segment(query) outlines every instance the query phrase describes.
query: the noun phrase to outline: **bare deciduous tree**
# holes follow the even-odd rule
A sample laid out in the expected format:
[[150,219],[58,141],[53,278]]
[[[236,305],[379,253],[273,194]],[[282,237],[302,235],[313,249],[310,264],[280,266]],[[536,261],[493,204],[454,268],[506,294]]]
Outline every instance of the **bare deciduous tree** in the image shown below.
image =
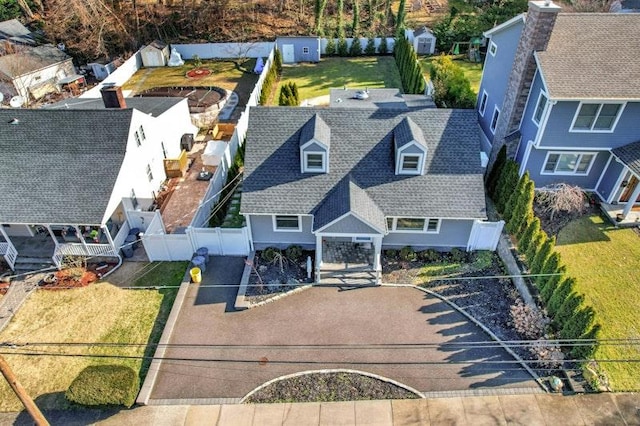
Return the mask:
[[539,189],[536,195],[536,203],[541,206],[542,211],[550,215],[550,219],[553,220],[555,214],[560,212],[573,213],[582,213],[585,209],[585,198],[583,190],[577,186],[564,183],[560,183],[547,186]]

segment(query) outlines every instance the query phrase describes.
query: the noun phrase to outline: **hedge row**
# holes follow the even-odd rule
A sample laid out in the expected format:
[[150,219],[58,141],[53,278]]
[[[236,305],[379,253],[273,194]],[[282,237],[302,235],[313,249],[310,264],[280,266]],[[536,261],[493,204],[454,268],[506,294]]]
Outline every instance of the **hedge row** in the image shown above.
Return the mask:
[[79,375],[75,378],[65,393],[65,397],[70,401],[77,404],[88,406],[96,406],[119,405],[130,407],[134,404],[139,388],[139,378],[137,373],[130,367],[121,365],[99,365],[97,366],[90,366],[81,371]]
[[[560,339],[596,339],[601,325],[595,323],[595,310],[584,303],[584,296],[577,292],[575,278],[568,276],[559,253],[554,250],[556,241],[554,236],[550,237],[541,229],[540,220],[533,213],[534,185],[527,172],[518,179],[518,164],[506,157],[506,148],[503,146],[497,157],[493,168],[487,178],[487,189],[499,213],[503,215],[507,231],[517,239],[517,248],[533,276],[531,280],[539,292],[540,299],[552,321],[551,326]],[[573,345],[569,351],[571,356],[577,359],[592,358],[597,347],[593,345]]]
[[425,80],[414,48],[404,36],[396,37],[394,48],[394,55],[401,79],[403,87],[405,93],[410,94],[422,94],[425,90]]
[[279,49],[275,49],[274,58],[274,63],[270,68],[266,76],[262,86],[260,95],[259,100],[259,105],[265,105],[268,101],[272,91],[274,84],[277,80],[282,71],[282,58]]

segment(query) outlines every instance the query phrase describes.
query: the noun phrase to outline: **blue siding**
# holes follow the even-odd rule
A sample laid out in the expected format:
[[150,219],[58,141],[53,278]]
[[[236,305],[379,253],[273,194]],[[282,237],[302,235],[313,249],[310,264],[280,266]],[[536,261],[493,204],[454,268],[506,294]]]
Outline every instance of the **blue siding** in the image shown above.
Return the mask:
[[315,235],[311,233],[312,220],[312,216],[302,216],[302,232],[273,232],[273,220],[271,215],[250,215],[250,223],[253,241],[256,249],[262,249],[271,246],[275,246],[284,248],[292,244],[296,244],[301,245],[306,248],[315,248],[315,244],[316,240]]
[[453,247],[466,248],[474,221],[472,220],[463,220],[443,219],[440,228],[440,232],[436,234],[426,233],[406,233],[392,232],[383,237],[382,244],[383,248],[400,248],[408,245],[416,249],[436,248],[443,249],[448,249]]
[[490,130],[491,119],[496,104],[501,111],[504,99],[509,77],[520,36],[524,23],[520,21],[516,23],[504,30],[492,35],[491,39],[497,46],[497,52],[494,57],[488,52],[485,60],[481,84],[478,95],[478,108],[484,90],[487,92],[488,96],[484,117],[478,115],[481,128],[489,140],[493,141],[493,134]]
[[[535,141],[538,134],[539,128],[533,121],[532,119],[536,109],[539,96],[542,91],[546,92],[542,79],[539,72],[536,72],[530,91],[527,104],[525,108],[522,120],[520,126],[520,132],[522,136],[523,145],[526,147],[526,142],[529,140]],[[544,124],[542,121],[540,125]]]
[[613,148],[635,142],[640,138],[640,102],[628,102],[613,133],[593,133],[581,132],[573,133],[569,132],[575,114],[579,105],[578,101],[562,101],[553,106],[552,114],[550,116],[540,142],[540,146],[551,147],[556,146],[581,148]]
[[[282,53],[282,45],[294,45],[294,58],[295,62],[320,62],[320,39],[316,37],[279,37],[276,42],[278,48]],[[308,54],[303,53],[303,48],[306,47],[310,50]]]
[[[537,149],[533,148],[529,156],[529,160],[526,166],[531,178],[535,183],[536,189],[554,183],[566,183],[579,186],[585,189],[594,189],[605,166],[608,159],[611,154],[608,152],[598,152],[590,171],[589,175],[540,175],[548,150],[544,149]],[[572,152],[570,151],[552,150],[562,152]]]
[[597,190],[604,200],[607,200],[610,195],[618,189],[615,185],[618,179],[624,168],[625,167],[614,158],[613,157],[611,161],[608,168],[605,172],[601,182],[597,189]]

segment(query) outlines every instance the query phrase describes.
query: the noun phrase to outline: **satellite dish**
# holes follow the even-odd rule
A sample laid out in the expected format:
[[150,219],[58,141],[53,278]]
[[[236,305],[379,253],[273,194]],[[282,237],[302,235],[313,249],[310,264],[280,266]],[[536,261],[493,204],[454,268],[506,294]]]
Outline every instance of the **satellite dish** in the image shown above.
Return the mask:
[[0,92],[0,103],[2,103],[4,99],[4,95]]
[[22,106],[25,102],[24,98],[21,96],[15,96],[11,98],[9,102],[10,106],[14,108],[18,108]]

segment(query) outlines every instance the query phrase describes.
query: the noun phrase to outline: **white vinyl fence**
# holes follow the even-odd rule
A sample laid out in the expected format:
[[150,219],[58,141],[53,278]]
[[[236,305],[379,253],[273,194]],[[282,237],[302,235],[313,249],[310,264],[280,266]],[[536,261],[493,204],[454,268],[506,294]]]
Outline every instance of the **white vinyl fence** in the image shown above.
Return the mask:
[[467,251],[482,250],[486,250],[495,251],[503,228],[505,223],[504,221],[492,222],[487,222],[476,220],[472,228],[467,247]]
[[79,98],[100,98],[101,96],[100,90],[104,85],[113,84],[120,86],[129,80],[142,66],[142,57],[140,51],[137,51],[134,55],[127,60],[119,67],[96,86],[82,94]]
[[190,60],[196,55],[201,59],[232,59],[241,57],[254,58],[268,56],[274,47],[274,42],[242,42],[238,43],[210,43],[188,44],[171,44],[171,49],[175,48],[184,60]]

